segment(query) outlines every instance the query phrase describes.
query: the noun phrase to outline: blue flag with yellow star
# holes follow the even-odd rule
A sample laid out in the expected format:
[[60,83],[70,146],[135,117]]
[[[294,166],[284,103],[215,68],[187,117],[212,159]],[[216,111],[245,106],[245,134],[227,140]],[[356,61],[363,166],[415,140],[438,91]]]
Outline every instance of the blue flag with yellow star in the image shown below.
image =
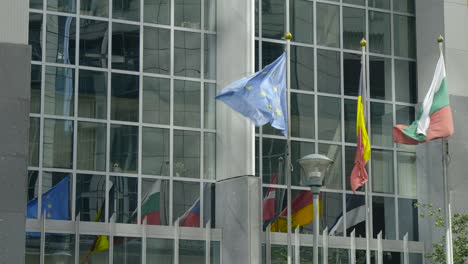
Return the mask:
[[[62,220],[69,220],[69,177],[67,176],[42,195],[42,213],[45,213],[47,219]],[[27,203],[27,218],[37,218],[37,212],[38,202],[37,197]]]
[[226,87],[215,97],[228,105],[233,109],[253,121],[256,126],[262,126],[269,123],[275,128],[282,131],[283,135],[287,136],[288,130],[287,110],[286,83],[286,54],[285,52],[272,63],[252,75],[233,82]]

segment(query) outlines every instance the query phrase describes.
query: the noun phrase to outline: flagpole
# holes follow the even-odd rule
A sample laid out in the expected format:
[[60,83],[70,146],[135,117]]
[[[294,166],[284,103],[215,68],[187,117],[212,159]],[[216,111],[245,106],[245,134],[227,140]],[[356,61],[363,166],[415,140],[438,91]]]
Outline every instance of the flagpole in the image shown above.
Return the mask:
[[[444,196],[445,204],[446,231],[446,264],[453,264],[453,250],[452,229],[450,196],[449,187],[449,182],[447,173],[448,167],[447,163],[448,153],[448,142],[447,138],[442,138],[442,160],[443,170],[444,190],[445,198]],[[443,45],[444,39],[441,34],[437,39],[439,47],[440,56],[443,56]]]
[[[286,41],[287,67],[287,81],[286,85],[287,89],[286,91],[287,99],[287,124],[288,128],[287,137],[287,157],[285,174],[286,178],[287,190],[287,250],[288,254],[287,261],[288,264],[292,264],[292,254],[291,235],[292,231],[291,220],[291,174],[291,141],[290,137],[291,129],[291,109],[290,104],[291,100],[290,95],[290,41],[292,38],[292,34],[289,32],[285,36]],[[289,31],[289,21],[287,22],[288,26],[287,27]],[[288,6],[289,2],[290,1],[286,1]]]

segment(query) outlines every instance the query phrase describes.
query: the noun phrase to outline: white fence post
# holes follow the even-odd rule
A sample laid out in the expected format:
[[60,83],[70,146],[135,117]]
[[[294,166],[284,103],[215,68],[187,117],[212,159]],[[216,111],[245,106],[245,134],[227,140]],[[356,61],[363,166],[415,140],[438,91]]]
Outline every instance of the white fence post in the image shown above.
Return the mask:
[[377,236],[377,263],[379,264],[383,264],[383,253],[382,236],[382,232],[381,230]]
[[324,264],[328,264],[328,235],[329,237],[328,231],[328,227],[326,227],[323,231],[322,240],[323,238],[323,252],[322,263]]
[[354,229],[351,233],[351,237],[350,241],[351,245],[351,254],[350,252],[351,256],[351,264],[355,264],[356,262],[356,252],[355,235],[355,231]]
[[179,218],[175,221],[174,226],[174,264],[178,264],[179,262]]
[[300,264],[300,246],[299,227],[296,227],[295,230],[295,238],[294,242],[295,246],[295,264]]
[[80,214],[79,212],[75,219],[75,263],[79,263],[79,245],[80,237],[79,230],[80,218]]
[[271,264],[271,241],[270,232],[271,224],[269,224],[266,229],[265,236],[265,242],[266,260],[266,264]]
[[403,240],[404,252],[404,264],[410,264],[409,261],[409,257],[408,240],[408,233],[406,233],[403,239],[404,241]]
[[205,244],[206,248],[205,253],[205,262],[206,264],[210,264],[211,262],[211,228],[210,230],[211,224],[211,220],[208,220],[208,221],[205,226]]
[[142,263],[145,264],[146,264],[146,260],[147,244],[147,237],[146,233],[147,221],[147,217],[145,216],[142,222],[142,229],[141,227],[142,233],[141,232],[142,238],[142,253],[141,251],[142,259]]

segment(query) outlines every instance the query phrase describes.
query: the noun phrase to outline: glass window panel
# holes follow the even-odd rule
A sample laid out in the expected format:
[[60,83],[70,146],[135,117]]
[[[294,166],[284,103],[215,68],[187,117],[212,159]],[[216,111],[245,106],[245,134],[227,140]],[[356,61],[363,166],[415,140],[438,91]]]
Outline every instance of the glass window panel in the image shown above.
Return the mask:
[[343,48],[357,50],[361,50],[360,42],[365,36],[366,21],[365,10],[361,9],[353,8],[343,7]]
[[361,55],[348,53],[344,53],[343,57],[344,79],[344,94],[351,96],[357,96],[359,91],[359,86],[361,67]]
[[72,205],[71,207],[72,191],[72,176],[70,173],[54,172],[42,172],[42,213],[45,214],[47,219],[62,220],[71,220],[71,213]]
[[284,35],[285,31],[285,18],[286,14],[285,5],[285,1],[281,0],[267,0],[262,2],[262,37],[267,38],[277,39],[281,39]]
[[83,170],[100,171],[106,171],[106,151],[107,125],[102,123],[82,122],[78,122],[77,150],[77,169]]
[[355,100],[348,99],[344,99],[344,107],[345,133],[345,142],[352,143],[356,143],[356,119],[357,105],[357,101]]
[[175,0],[174,22],[175,26],[190,28],[199,29],[201,28],[201,0]]
[[75,235],[67,234],[57,234],[47,233],[45,236],[44,259],[44,263],[55,263],[72,264],[74,263],[75,247]]
[[416,162],[416,154],[414,153],[401,152],[397,152],[397,162],[398,184],[398,193],[401,195],[405,195],[413,197],[417,196],[417,185]]
[[112,73],[111,88],[111,119],[114,120],[130,121],[137,122],[139,121],[139,79],[138,75],[128,75],[124,74]]
[[313,2],[305,0],[291,0],[290,3],[290,8],[291,12],[290,17],[290,22],[291,32],[293,36],[293,41],[298,42],[313,44],[313,32],[314,28],[313,19]]
[[214,31],[216,30],[216,0],[205,0],[204,3],[204,13],[205,17],[204,18],[204,22],[205,30]]
[[169,145],[170,141],[169,136],[169,129],[143,127],[142,134],[142,172],[145,174],[160,175],[169,176]]
[[[314,91],[314,49],[309,47],[291,46],[291,89],[305,90]],[[262,65],[266,66],[267,64]]]
[[141,238],[133,237],[114,237],[113,263],[116,264],[139,263],[141,263],[141,254],[142,248],[141,250],[142,245]]
[[147,123],[166,124],[170,124],[170,80],[163,78],[156,78],[144,76],[143,79],[143,122]]
[[56,67],[47,66],[45,76],[44,108],[45,114],[56,115],[73,116],[74,112],[74,95],[75,75],[74,77],[75,70],[70,68],[66,68]]
[[409,262],[412,263],[417,264],[421,264],[425,263],[423,261],[423,256],[422,254],[414,253],[409,253]]
[[[366,216],[365,199],[365,195],[350,194],[346,194],[346,233],[349,238],[352,231],[355,230],[355,237],[361,237],[366,238],[366,231],[365,233],[366,226]],[[359,263],[365,263],[365,249],[364,252],[364,262],[356,262]],[[356,251],[357,259],[359,258],[358,253]]]
[[[319,144],[318,149],[318,153],[326,156],[334,161],[329,169],[323,182],[324,187],[330,189],[337,189],[342,190],[342,149],[341,145]],[[315,152],[311,152],[311,154],[313,153]]]
[[416,103],[417,101],[417,80],[416,63],[409,61],[395,60],[395,97],[397,102]]
[[391,104],[385,104],[381,103],[371,102],[370,106],[371,124],[371,141],[372,145],[381,146],[386,146],[390,147],[393,146],[392,130],[393,124],[393,109]]
[[335,248],[329,248],[328,251],[328,263],[339,264],[346,264],[350,263],[350,253],[349,249]]
[[26,232],[25,245],[25,263],[28,264],[39,264],[40,262],[40,254],[41,250],[40,246],[41,242],[41,233],[39,232]]
[[72,17],[61,16],[51,15],[47,15],[47,22],[46,45],[46,58],[47,62],[52,62],[70,64],[75,64],[76,28],[75,24],[76,19]]
[[43,154],[43,166],[45,167],[64,168],[71,169],[73,161],[73,121],[64,120],[44,119]]
[[205,48],[204,55],[204,78],[207,79],[216,79],[216,35],[208,34],[204,35],[205,39],[204,48]]
[[415,26],[415,18],[411,17],[398,15],[394,15],[394,54],[395,56],[415,58],[416,56],[416,42],[415,35],[416,37]]
[[[353,168],[354,164],[355,157],[356,151],[356,147],[352,146],[346,146],[345,149],[345,178],[346,190],[351,190],[350,179],[351,172]],[[364,191],[364,186],[362,186],[357,189],[357,191]]]
[[[37,61],[41,61],[42,57],[42,26],[43,26],[42,22],[43,18],[42,14],[33,13],[29,13],[29,26],[28,39],[28,43],[31,47],[32,51],[32,55],[31,59]],[[42,7],[42,2],[41,5]]]
[[383,197],[374,196],[372,199],[373,231],[373,237],[376,238],[379,233],[382,232],[382,239],[386,239],[395,240],[396,238],[395,208],[395,201],[393,197]]
[[216,174],[216,134],[214,133],[204,133],[204,178],[207,179],[213,179],[214,181]]
[[341,141],[341,98],[336,98],[330,97],[318,96],[318,138],[322,140],[337,141]]
[[370,52],[380,53],[385,54],[391,54],[391,36],[390,31],[391,33],[390,20],[390,15],[382,12],[369,11],[369,37],[370,39],[369,44],[369,48]]
[[179,259],[180,263],[203,264],[205,264],[205,241],[203,240],[179,240]]
[[146,245],[147,243],[146,254],[146,264],[171,264],[175,261],[173,260],[174,256],[174,242],[172,239],[152,238],[147,238]]
[[204,96],[204,128],[209,129],[216,129],[216,104],[215,100],[216,92],[216,85],[212,83],[205,83]]
[[98,175],[76,174],[76,208],[75,215],[80,214],[80,221],[99,222],[104,222],[105,218],[105,204],[106,182],[106,177],[103,175]]
[[174,130],[174,176],[179,177],[200,178],[200,133],[198,132],[190,131]]
[[[263,183],[270,184],[275,174],[278,174],[278,184],[285,184],[286,182],[284,178],[284,172],[286,156],[286,140],[278,139],[262,138],[262,177]],[[297,178],[295,182],[298,182]]]
[[[174,223],[179,218],[179,226],[186,226],[199,227],[200,221],[200,211],[196,212],[191,210],[197,207],[196,203],[199,202],[200,194],[200,183],[196,182],[173,181],[173,219]],[[188,213],[195,213],[194,217],[187,219]],[[196,214],[197,214],[198,212],[198,218]]]
[[95,235],[86,235],[80,234],[79,239],[80,239],[79,252],[79,263],[85,263],[87,262],[91,264],[92,263],[108,263],[109,261],[109,252],[108,250],[100,251],[93,252],[93,254],[89,254],[90,250],[92,247],[94,243],[99,236]]
[[158,28],[148,27],[144,27],[144,31],[143,58],[143,70],[147,72],[163,74],[170,74],[170,33],[169,29]]
[[40,142],[39,144],[40,134],[40,118],[38,118],[30,117],[29,122],[30,127],[29,128],[29,159],[28,166],[39,166],[39,150]]
[[365,2],[367,1],[363,0],[343,0],[343,3],[358,5],[365,5]]
[[170,185],[169,180],[153,179],[147,179],[143,178],[141,188],[141,221],[143,222],[146,217],[147,225],[169,225],[169,212],[170,208],[169,204],[170,196]]
[[144,22],[149,23],[168,25],[170,24],[170,0],[144,0],[144,6],[143,10],[144,16]]
[[372,188],[373,192],[382,193],[394,193],[394,181],[393,158],[393,152],[385,150],[377,150],[373,149],[371,154],[372,174]]
[[199,82],[190,81],[174,80],[174,125],[182,126],[195,127],[199,128],[201,125],[201,91]]
[[334,51],[325,50],[317,49],[317,79],[318,85],[317,90],[320,92],[336,94],[341,94],[341,73],[340,52]]
[[[204,210],[203,217],[203,227],[207,227],[213,228],[215,227],[214,223],[215,219],[215,184],[213,183],[204,183],[203,186],[203,212]],[[209,220],[211,225],[207,225]]]
[[399,239],[403,239],[406,233],[408,233],[408,240],[413,241],[419,241],[418,224],[418,210],[415,206],[418,200],[414,199],[410,199],[398,198],[398,207],[399,213],[398,211],[399,218],[398,216],[399,232]]
[[69,13],[75,13],[76,11],[76,7],[77,5],[76,0],[47,0],[47,10],[50,11],[55,11]]
[[214,264],[221,263],[221,255],[220,242],[218,241],[211,241],[210,243],[211,247],[210,252],[210,264]]
[[107,68],[108,62],[107,63],[108,55],[108,21],[101,21],[86,19],[80,19],[80,30],[79,53],[79,61],[80,65],[91,66],[98,67]]
[[[291,160],[293,167],[291,174],[291,185],[302,186],[301,176],[304,172],[302,168],[297,161],[303,157],[310,154],[315,153],[315,144],[307,142],[291,141]],[[276,170],[273,175],[278,174],[278,178],[282,176],[285,177],[285,175],[281,175],[282,173]],[[287,166],[286,163],[283,163],[284,168]],[[278,179],[278,182],[282,182],[281,179]]]
[[200,78],[201,62],[201,33],[186,32],[180,31],[175,31],[174,36],[175,41],[174,48],[174,74],[179,76]]
[[314,138],[315,131],[314,114],[314,95],[301,94],[295,93],[291,93],[291,136],[295,137],[308,138]]
[[[262,68],[275,61],[284,51],[284,46],[283,44],[267,42],[262,42]],[[295,50],[295,46],[291,46],[291,54],[296,51]],[[295,57],[297,57],[297,53],[296,52],[295,56],[291,56],[291,61],[295,60]],[[294,64],[292,63],[291,62],[292,69]],[[310,61],[306,61],[309,63],[310,65]],[[312,63],[312,67],[313,69],[313,65]]]
[[138,189],[138,179],[133,177],[126,177],[110,176],[111,186],[109,193],[109,219],[115,212],[115,222],[117,223],[136,224],[137,218]]
[[117,69],[135,71],[139,71],[139,43],[140,35],[139,26],[135,25],[124,24],[118,23],[112,23],[112,68]]
[[29,7],[33,9],[42,9],[43,7],[43,0],[30,0],[29,3]]
[[108,17],[108,1],[110,0],[80,0],[80,11],[81,15],[95,16],[102,17]]
[[137,166],[138,152],[138,127],[134,126],[118,125],[113,124],[111,127],[110,150],[110,166],[112,166],[112,172],[123,172],[136,173],[138,168]]
[[[288,262],[287,255],[287,246],[285,245],[271,244],[271,263],[279,264],[282,263],[286,263]],[[313,251],[309,249],[305,252],[300,251],[300,255],[306,258],[307,254],[311,254],[308,256],[310,256],[313,254],[309,253]],[[308,258],[311,259],[313,258]]]
[[[395,104],[396,124],[404,124],[408,125],[412,123],[415,119],[415,108],[410,106],[406,106],[396,105]],[[397,144],[398,148],[413,151],[413,153],[416,149],[416,145],[411,145]]]
[[41,77],[42,70],[41,65],[37,65],[31,64],[31,80],[30,101],[30,113],[40,113],[41,111],[41,83],[42,75]]
[[369,8],[370,7],[371,7],[383,9],[390,9],[390,0],[370,0],[372,1],[368,1]]
[[115,19],[121,19],[135,21],[139,21],[140,15],[140,1],[138,0],[112,0],[112,17]]
[[387,58],[383,58],[371,56],[369,58],[370,65],[369,69],[370,73],[370,94],[371,98],[380,99],[390,101],[392,101],[392,74],[391,59]]
[[107,73],[103,72],[84,70],[79,70],[78,95],[78,116],[90,118],[105,119],[107,118]]
[[37,214],[38,210],[37,205],[37,199],[39,191],[39,180],[38,182],[39,176],[38,178],[39,172],[37,171],[28,171],[27,187],[26,192],[27,190],[27,213],[26,217],[29,218],[37,218]]
[[[319,217],[320,221],[320,228],[319,232],[322,233],[327,226],[329,230],[333,227],[335,223],[341,216],[343,209],[343,205],[342,207],[343,201],[342,194],[338,193],[333,193],[321,192],[320,196],[321,214]],[[314,222],[312,221],[311,223],[302,227],[301,233],[313,234],[313,228]],[[333,235],[339,235],[338,233]],[[310,212],[311,214],[314,212]],[[342,236],[342,230],[341,233]]]
[[320,45],[332,47],[340,47],[340,7],[337,5],[328,5],[330,4],[317,3],[317,39],[317,44]]
[[393,3],[393,7],[394,11],[410,13],[414,13],[415,11],[415,1],[413,0],[394,0]]

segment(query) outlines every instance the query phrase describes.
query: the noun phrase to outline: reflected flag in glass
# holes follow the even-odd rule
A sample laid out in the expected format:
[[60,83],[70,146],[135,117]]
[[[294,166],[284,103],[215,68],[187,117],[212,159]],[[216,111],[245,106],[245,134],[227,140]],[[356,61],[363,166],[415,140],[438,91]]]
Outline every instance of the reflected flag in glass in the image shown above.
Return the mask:
[[286,54],[285,52],[273,62],[254,74],[231,83],[222,90],[215,99],[223,101],[233,109],[254,122],[255,126],[262,126],[269,123],[275,128],[281,131],[286,136],[288,132],[286,85]]
[[[69,177],[67,176],[45,193],[42,196],[42,213],[45,213],[47,219],[62,220],[70,220],[69,213]],[[38,199],[36,198],[27,203],[27,218],[37,218]]]

